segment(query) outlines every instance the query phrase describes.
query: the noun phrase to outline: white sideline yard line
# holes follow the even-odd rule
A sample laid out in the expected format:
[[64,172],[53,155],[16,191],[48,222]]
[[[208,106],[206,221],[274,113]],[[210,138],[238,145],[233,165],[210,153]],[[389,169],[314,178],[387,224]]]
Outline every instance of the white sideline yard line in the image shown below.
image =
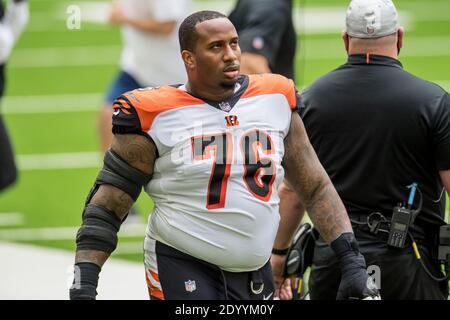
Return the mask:
[[[40,240],[44,241],[53,240],[74,240],[79,227],[79,226],[75,227],[59,227],[37,228],[20,228],[1,230],[0,228],[0,241],[35,241]],[[125,223],[121,228],[119,232],[119,237],[144,237],[147,224],[133,224],[128,225]],[[134,243],[128,247],[124,245],[124,251],[130,251],[131,246],[136,247],[136,243]],[[142,243],[141,247],[140,251],[142,251]]]
[[26,27],[25,32],[46,32],[54,30],[56,25],[61,24],[65,28],[65,24],[63,25],[53,13],[49,12],[34,12],[32,9],[30,16],[30,21]]
[[24,216],[22,213],[10,212],[12,213],[0,213],[0,226],[9,226],[20,225],[24,224],[25,221]]
[[87,46],[85,47],[59,47],[37,48],[29,48],[17,49],[12,53],[9,65],[12,68],[33,68],[56,67],[79,66],[90,66],[117,65],[120,58],[121,46]]
[[[68,300],[68,287],[72,284],[73,274],[74,254],[67,251],[20,244],[6,243],[0,242],[0,274],[2,275],[0,289],[0,300]],[[112,258],[103,266],[97,290],[99,300],[148,300],[148,293],[145,278],[145,271],[143,263],[138,263],[120,260]]]
[[0,241],[25,241],[44,240],[42,241],[51,240],[71,240],[75,239],[76,233],[78,229],[77,227],[60,227],[56,228],[24,228],[12,229],[0,230]]
[[75,153],[64,153],[42,154],[17,155],[17,161],[19,170],[25,171],[42,170],[76,169],[87,168],[97,168],[101,166],[102,156],[100,152],[79,152]]
[[85,112],[90,112],[99,111],[103,102],[104,93],[82,93],[78,94],[43,95],[27,96],[6,96],[2,102],[2,114],[22,114],[45,113]]

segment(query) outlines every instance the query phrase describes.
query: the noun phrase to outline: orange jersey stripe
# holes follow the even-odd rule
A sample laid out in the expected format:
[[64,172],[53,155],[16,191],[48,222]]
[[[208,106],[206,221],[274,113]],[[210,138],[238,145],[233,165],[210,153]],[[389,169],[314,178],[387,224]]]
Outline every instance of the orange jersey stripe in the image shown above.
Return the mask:
[[160,283],[159,275],[155,272],[151,270],[149,270],[151,275],[153,278],[154,279],[159,283]]
[[151,296],[155,297],[160,300],[165,300],[165,299],[164,295],[162,291],[155,287],[151,287],[149,291]]
[[295,86],[293,81],[284,77],[280,75],[274,74],[263,74],[259,75],[249,75],[249,86],[245,93],[243,94],[242,98],[247,98],[256,96],[260,95],[281,93],[285,95],[291,109],[295,109],[297,104],[296,99],[296,93]]
[[136,110],[140,120],[142,131],[147,132],[151,127],[155,119],[160,113],[182,107],[205,104],[205,102],[192,96],[181,90],[170,86],[164,86],[157,88],[139,89],[128,92],[124,95]]
[[[146,273],[146,280],[148,288],[149,294],[161,300],[165,300],[165,297],[163,291],[157,287],[153,285],[149,277],[148,273]],[[150,273],[153,279],[160,283],[159,276],[157,273],[150,270],[148,270]]]

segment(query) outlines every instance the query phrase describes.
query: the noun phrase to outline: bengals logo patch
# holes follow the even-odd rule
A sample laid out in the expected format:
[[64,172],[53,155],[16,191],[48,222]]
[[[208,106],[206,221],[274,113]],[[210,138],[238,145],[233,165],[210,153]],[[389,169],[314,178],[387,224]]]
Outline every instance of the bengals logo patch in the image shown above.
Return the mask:
[[230,116],[226,116],[225,118],[227,126],[228,127],[238,126],[239,124],[238,117],[234,115],[228,115]]
[[132,107],[132,105],[128,98],[123,95],[122,95],[114,102],[113,107],[113,115],[116,116],[122,111],[123,113],[127,115],[131,115],[132,113],[130,112]]

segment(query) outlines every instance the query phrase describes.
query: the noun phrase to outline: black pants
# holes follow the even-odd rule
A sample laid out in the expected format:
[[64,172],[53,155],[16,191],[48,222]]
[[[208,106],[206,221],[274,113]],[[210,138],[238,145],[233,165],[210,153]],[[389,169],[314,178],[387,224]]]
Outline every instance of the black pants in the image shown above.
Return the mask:
[[[145,253],[152,255],[145,258],[148,261],[153,261],[146,265],[147,273],[147,281],[151,299],[180,300],[267,300],[273,299],[274,285],[272,275],[271,267],[269,262],[260,269],[252,272],[229,272],[221,270],[216,266],[190,256],[179,251],[160,242],[156,241],[153,253]],[[152,266],[156,259],[156,265]],[[251,289],[252,283],[254,291]]]
[[17,178],[17,169],[15,164],[14,157],[11,145],[4,122],[2,117],[0,114],[0,191],[4,190],[15,182]]
[[[380,288],[381,298],[385,300],[409,300],[413,299],[430,300],[446,300],[448,296],[448,281],[437,282],[428,276],[414,254],[410,243],[403,249],[389,248],[386,243],[386,236],[380,235],[375,235],[363,230],[355,230],[355,234],[359,244],[360,250],[366,260],[367,266],[374,266],[379,268],[380,274]],[[312,268],[309,285],[311,299],[320,299],[335,300],[340,281],[340,271],[337,259],[331,249],[323,240],[319,239],[316,243]],[[425,246],[418,244],[419,250],[424,263],[435,277],[443,277],[438,262],[431,259],[430,250]]]

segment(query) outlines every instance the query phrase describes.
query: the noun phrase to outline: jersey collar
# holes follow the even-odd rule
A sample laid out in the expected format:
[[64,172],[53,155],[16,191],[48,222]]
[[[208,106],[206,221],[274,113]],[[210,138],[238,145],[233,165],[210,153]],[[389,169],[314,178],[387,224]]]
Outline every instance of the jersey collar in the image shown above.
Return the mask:
[[210,100],[195,96],[190,93],[186,92],[188,94],[202,100],[207,104],[219,110],[229,113],[237,103],[243,94],[247,90],[249,83],[249,77],[246,75],[240,75],[236,84],[236,88],[234,94],[228,98],[224,100],[219,102]]
[[368,54],[353,54],[355,55],[350,55],[348,58],[347,64],[350,65],[359,65],[363,64],[378,65],[391,66],[396,67],[403,68],[403,66],[399,60],[387,56]]

